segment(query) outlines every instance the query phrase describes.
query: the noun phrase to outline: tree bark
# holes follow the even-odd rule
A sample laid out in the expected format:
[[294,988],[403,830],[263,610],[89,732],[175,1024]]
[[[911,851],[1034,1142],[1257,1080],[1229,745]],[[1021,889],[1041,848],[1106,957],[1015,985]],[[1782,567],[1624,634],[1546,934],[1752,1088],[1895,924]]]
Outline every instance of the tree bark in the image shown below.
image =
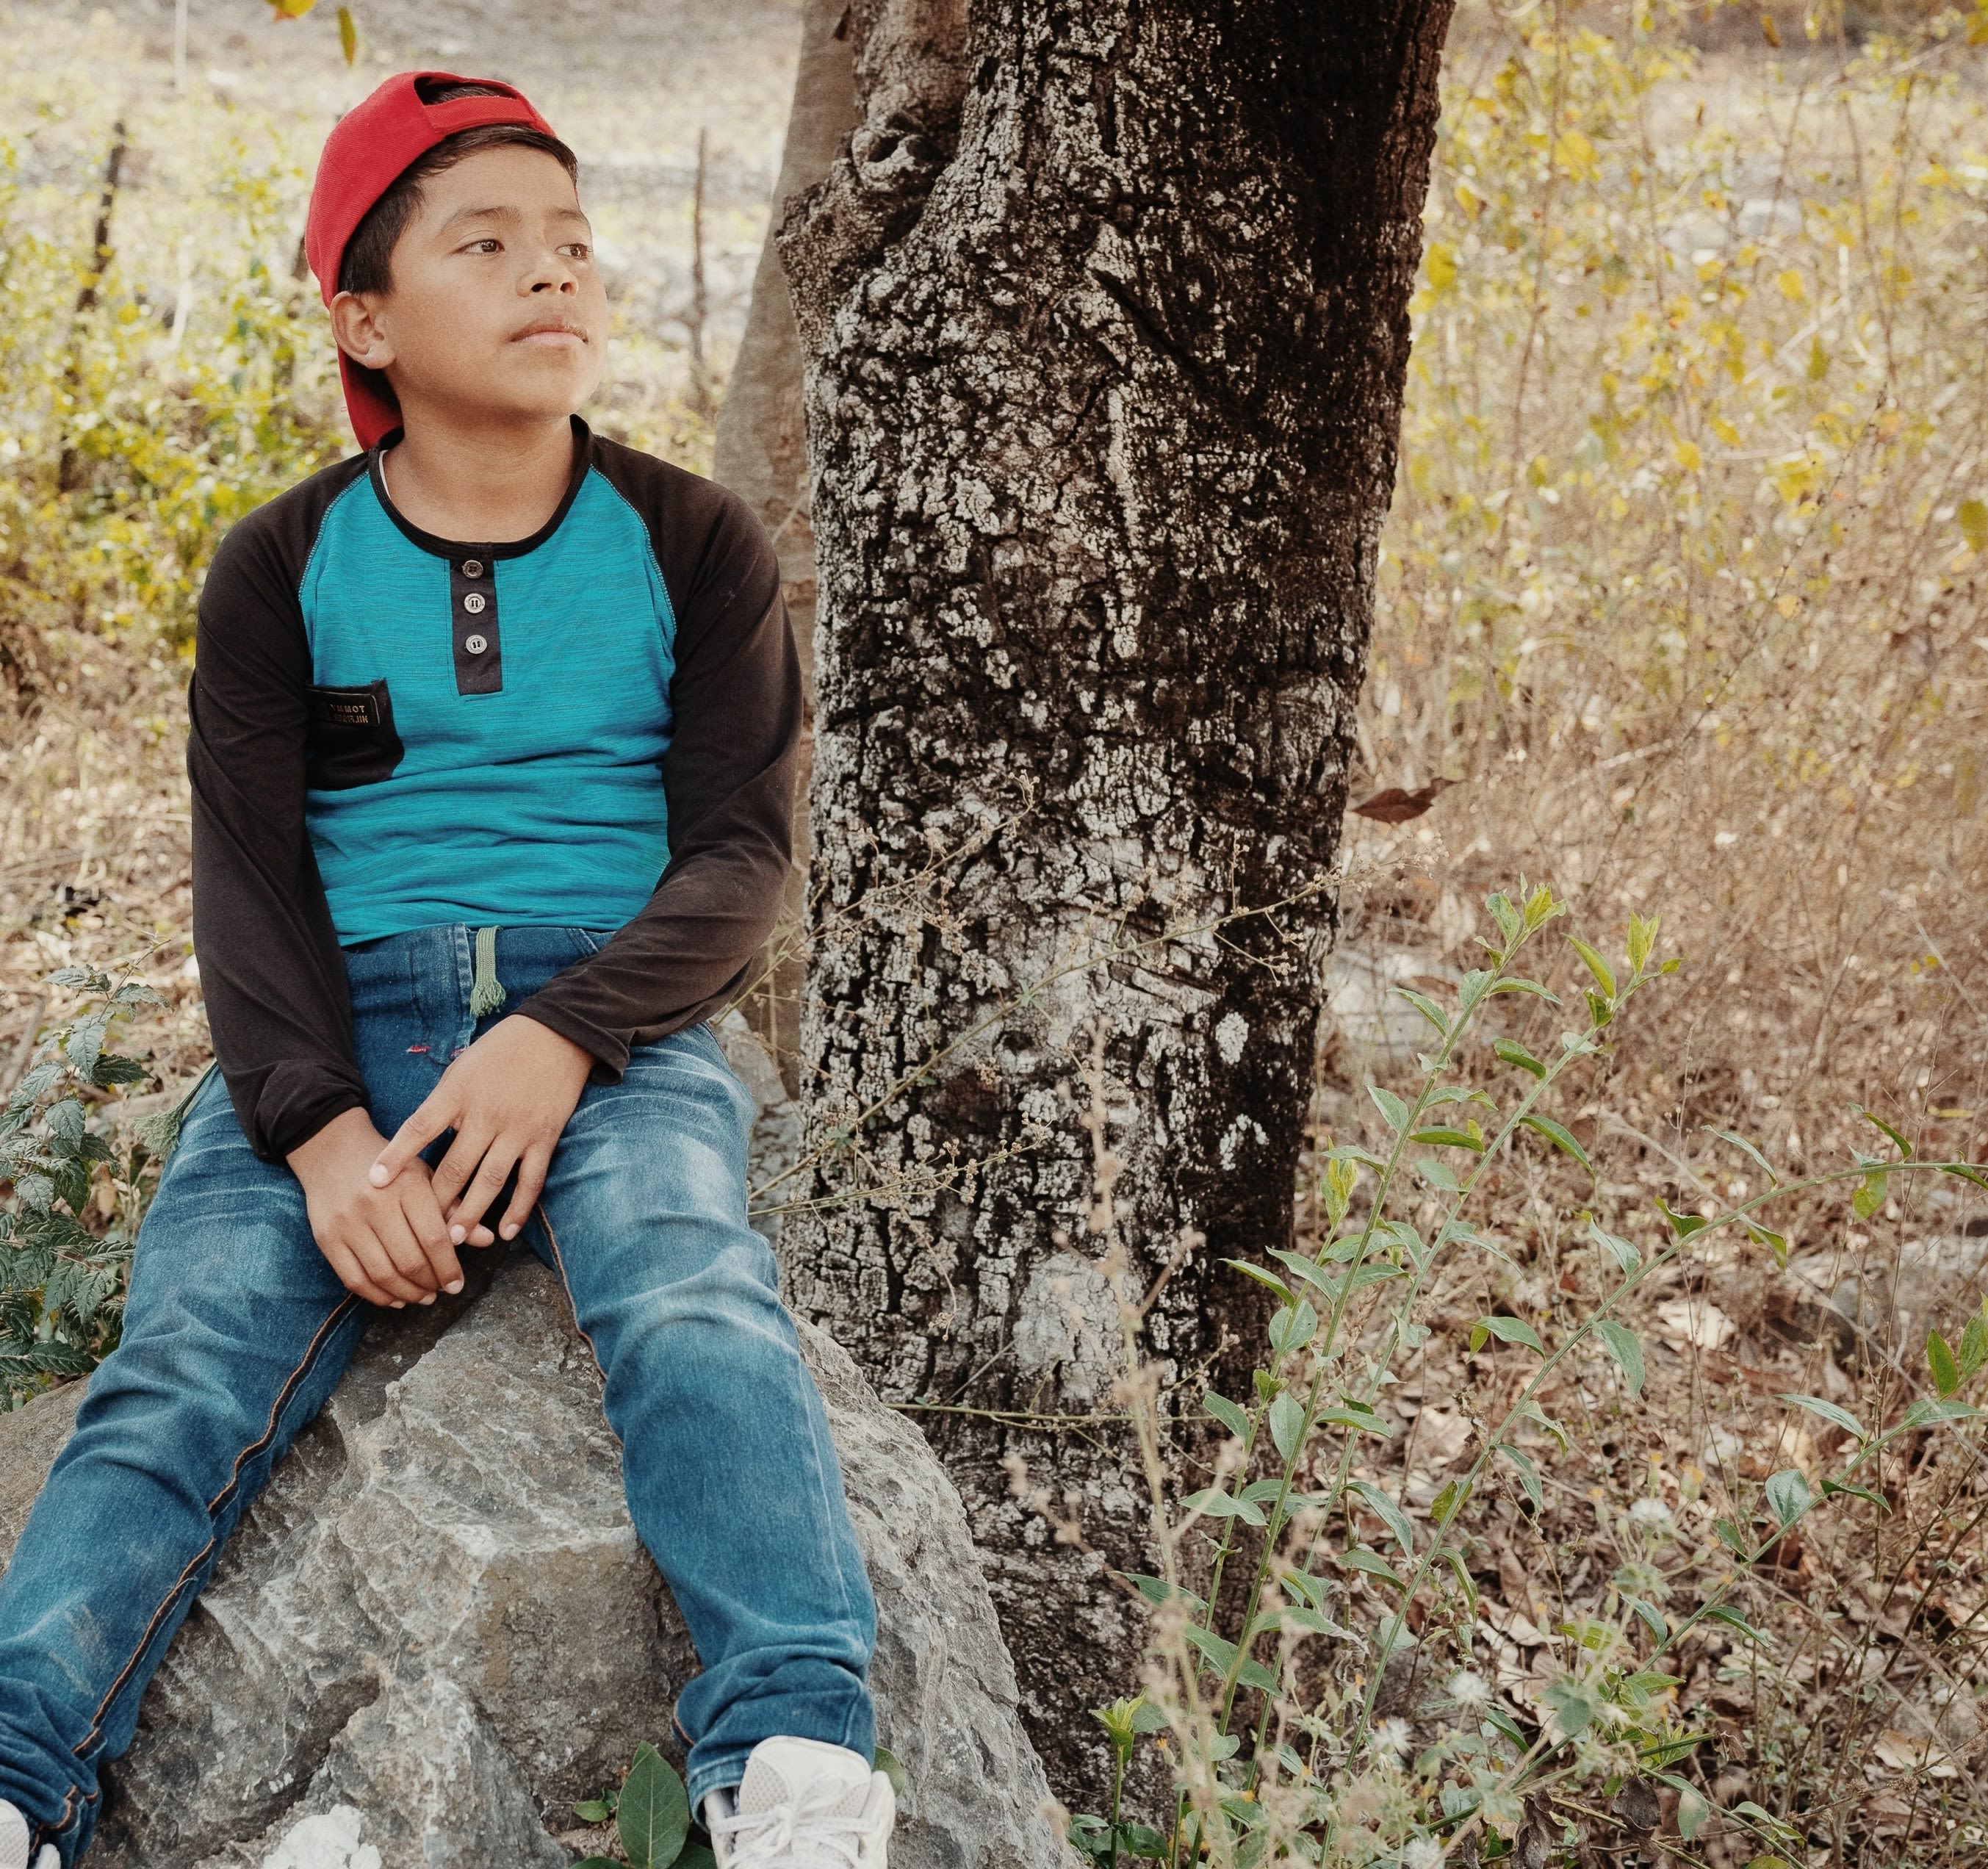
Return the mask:
[[1221,1261],[1286,1243],[1307,1101],[1354,717],[1371,618],[1377,539],[1390,499],[1448,0],[1315,8],[1285,0],[985,0],[948,59],[944,8],[889,1],[850,12],[861,122],[824,182],[790,207],[780,238],[804,351],[820,610],[813,824],[819,891],[801,1056],[815,1168],[784,1249],[795,1301],[857,1355],[888,1398],[992,1412],[920,1414],[967,1499],[1024,1689],[1024,1714],[1060,1796],[1097,1803],[1106,1757],[1089,1709],[1137,1685],[1142,1618],[1107,1572],[1151,1563],[1144,1479],[1115,1402],[1117,1315],[1101,1256],[1122,1239],[1134,1293],[1158,1283],[1140,1346],[1191,1418],[1204,1381],[1247,1369],[1258,1313]]
[[[774,541],[812,711],[816,582],[803,402],[803,363],[793,312],[776,242],[786,204],[824,178],[858,119],[847,0],[803,0],[801,42],[794,90],[766,238],[756,268],[747,323],[715,425],[713,478],[749,502]],[[746,1010],[782,1064],[793,1090],[803,966],[799,951],[789,951],[784,930],[776,935],[763,983],[751,995]],[[805,813],[798,821],[786,921],[798,926],[804,912],[810,850]],[[805,797],[811,767],[812,737],[803,742],[799,784]]]

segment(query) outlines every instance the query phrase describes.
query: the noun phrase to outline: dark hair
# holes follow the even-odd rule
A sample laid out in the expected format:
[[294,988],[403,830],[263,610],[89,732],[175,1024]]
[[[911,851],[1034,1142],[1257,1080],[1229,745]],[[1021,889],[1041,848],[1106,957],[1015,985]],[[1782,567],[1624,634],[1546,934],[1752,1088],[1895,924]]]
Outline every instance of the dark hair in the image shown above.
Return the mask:
[[[421,204],[424,182],[482,150],[504,146],[526,147],[552,156],[576,182],[578,164],[572,150],[554,137],[519,124],[492,124],[461,130],[435,145],[403,171],[367,212],[344,246],[336,287],[340,292],[382,292],[390,290],[392,252]],[[486,86],[452,83],[422,92],[422,102],[432,104],[463,97],[505,96]]]

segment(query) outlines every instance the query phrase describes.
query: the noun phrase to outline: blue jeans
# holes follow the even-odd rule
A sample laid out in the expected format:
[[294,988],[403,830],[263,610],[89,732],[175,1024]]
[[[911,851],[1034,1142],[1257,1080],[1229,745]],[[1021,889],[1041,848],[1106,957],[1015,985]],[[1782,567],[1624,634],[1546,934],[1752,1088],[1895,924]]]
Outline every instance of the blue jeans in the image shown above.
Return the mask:
[[[746,1222],[746,1160],[752,1105],[706,1026],[636,1049],[619,1084],[589,1086],[563,1136],[527,1239],[561,1278],[605,1378],[605,1414],[622,1445],[628,1509],[684,1615],[704,1667],[678,1698],[692,1802],[737,1781],[755,1743],[782,1733],[871,1751],[874,1720],[866,1684],[875,1616],[821,1401],[777,1296],[773,1255]],[[137,1242],[121,1343],[100,1367],[0,1585],[0,1790],[73,1866],[96,1827],[100,1765],[130,1746],[144,1689],[243,1512],[289,1444],[333,1391],[374,1308],[345,1290],[313,1243],[301,1188],[288,1168],[255,1158],[217,1075],[198,1096]],[[357,1051],[377,1127],[390,1135],[433,1087],[450,1059],[497,1017],[472,1019],[471,931],[445,925],[348,950]],[[600,941],[578,929],[502,930],[497,968],[511,1008]]]

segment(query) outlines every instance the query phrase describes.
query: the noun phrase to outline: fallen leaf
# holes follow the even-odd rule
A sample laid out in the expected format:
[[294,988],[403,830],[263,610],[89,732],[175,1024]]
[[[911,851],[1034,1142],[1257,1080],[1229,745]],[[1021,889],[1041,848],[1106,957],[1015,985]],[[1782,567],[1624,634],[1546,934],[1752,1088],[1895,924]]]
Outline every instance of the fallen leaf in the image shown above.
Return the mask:
[[1391,787],[1380,791],[1350,808],[1352,813],[1390,825],[1408,822],[1425,813],[1442,792],[1462,782],[1439,777],[1413,792]]
[[1689,1296],[1666,1301],[1657,1307],[1660,1336],[1670,1347],[1681,1354],[1689,1347],[1710,1352],[1720,1349],[1737,1330],[1734,1321],[1716,1305],[1702,1297]]

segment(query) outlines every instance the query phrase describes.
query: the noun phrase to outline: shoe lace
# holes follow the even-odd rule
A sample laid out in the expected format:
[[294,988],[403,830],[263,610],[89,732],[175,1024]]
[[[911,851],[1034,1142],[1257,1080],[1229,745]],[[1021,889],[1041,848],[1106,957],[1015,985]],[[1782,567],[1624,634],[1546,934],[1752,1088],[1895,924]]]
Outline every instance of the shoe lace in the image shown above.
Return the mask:
[[840,1813],[835,1808],[846,1794],[846,1788],[830,1783],[810,1786],[797,1799],[779,1803],[762,1812],[715,1818],[715,1827],[732,1845],[729,1857],[733,1869],[783,1869],[789,1864],[820,1865],[820,1869],[857,1869],[866,1822],[862,1815]]

